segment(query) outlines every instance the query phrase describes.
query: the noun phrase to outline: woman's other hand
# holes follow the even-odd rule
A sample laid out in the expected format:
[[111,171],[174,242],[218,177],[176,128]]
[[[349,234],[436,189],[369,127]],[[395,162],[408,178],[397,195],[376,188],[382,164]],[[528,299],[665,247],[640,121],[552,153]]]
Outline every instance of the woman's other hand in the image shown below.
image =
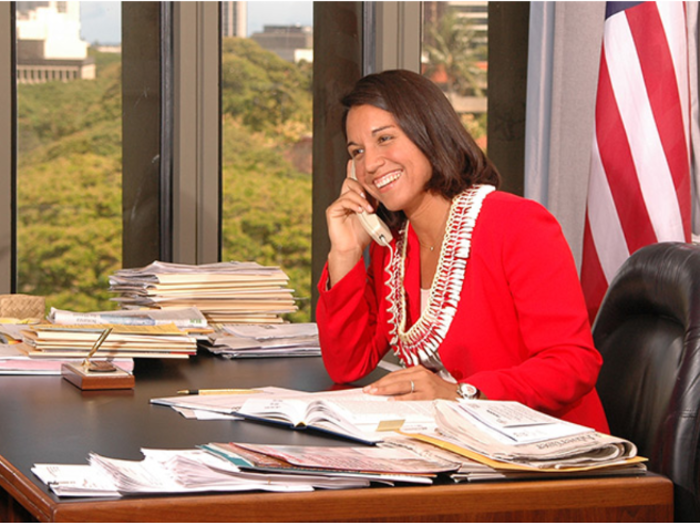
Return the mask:
[[420,365],[392,372],[375,382],[363,388],[363,392],[369,394],[390,396],[398,400],[429,400],[440,399],[457,400],[458,396],[456,383],[449,382],[441,378],[435,373]]

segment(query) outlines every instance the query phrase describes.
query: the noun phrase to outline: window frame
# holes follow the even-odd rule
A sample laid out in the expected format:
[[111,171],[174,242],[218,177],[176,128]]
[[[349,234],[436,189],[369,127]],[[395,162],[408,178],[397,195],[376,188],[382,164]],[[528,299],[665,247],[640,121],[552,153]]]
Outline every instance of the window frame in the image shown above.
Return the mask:
[[14,47],[16,32],[16,24],[14,14],[14,2],[0,2],[0,27],[8,28],[8,31],[0,31],[0,71],[9,71],[13,74],[0,75],[0,293],[6,294],[14,291],[16,287],[16,190],[14,174],[16,170],[16,101]]

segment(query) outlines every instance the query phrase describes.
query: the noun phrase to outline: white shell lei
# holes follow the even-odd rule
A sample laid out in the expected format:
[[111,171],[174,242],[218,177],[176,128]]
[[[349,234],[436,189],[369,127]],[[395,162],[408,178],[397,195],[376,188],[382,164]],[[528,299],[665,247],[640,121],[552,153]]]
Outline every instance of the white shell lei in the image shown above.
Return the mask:
[[416,323],[406,332],[406,305],[404,285],[408,224],[401,231],[387,269],[389,276],[386,282],[389,291],[387,298],[389,304],[390,344],[394,352],[406,366],[439,361],[438,349],[450,327],[459,303],[466,268],[470,253],[472,233],[485,197],[496,188],[490,185],[476,185],[453,198],[447,222],[437,270],[431,287],[429,303]]

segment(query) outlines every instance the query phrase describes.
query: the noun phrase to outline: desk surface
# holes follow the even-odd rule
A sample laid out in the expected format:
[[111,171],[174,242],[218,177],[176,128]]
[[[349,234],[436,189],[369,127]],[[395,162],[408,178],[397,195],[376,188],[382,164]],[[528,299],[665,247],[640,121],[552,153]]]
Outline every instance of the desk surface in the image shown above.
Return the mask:
[[138,360],[135,367],[136,386],[133,391],[82,392],[59,377],[22,376],[0,376],[0,521],[33,517],[41,521],[266,521],[355,521],[375,519],[394,521],[668,521],[672,519],[672,483],[655,474],[639,478],[616,478],[382,488],[336,491],[318,491],[308,494],[238,493],[196,496],[125,498],[117,500],[60,499],[55,496],[29,471],[34,463],[85,463],[89,451],[121,459],[141,459],[140,448],[190,448],[207,442],[226,441],[269,443],[342,445],[347,444],[305,432],[296,432],[260,424],[238,421],[198,421],[185,419],[170,408],[148,404],[151,398],[170,396],[183,389],[214,388],[242,388],[271,385],[309,391],[337,389],[326,373],[320,358],[228,360],[204,353],[189,360]]

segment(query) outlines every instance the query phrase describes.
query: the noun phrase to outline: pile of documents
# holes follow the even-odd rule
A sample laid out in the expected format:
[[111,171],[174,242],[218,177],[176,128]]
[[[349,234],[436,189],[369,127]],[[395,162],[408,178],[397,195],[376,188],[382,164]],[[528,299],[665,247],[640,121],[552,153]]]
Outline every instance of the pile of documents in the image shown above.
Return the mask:
[[221,324],[252,323],[282,323],[280,315],[297,311],[292,289],[287,288],[290,279],[279,267],[266,267],[253,262],[235,262],[192,265],[169,263],[156,261],[143,268],[117,270],[110,278],[110,290],[121,295],[115,299],[125,308],[172,308],[195,307],[201,311],[210,323]]
[[390,397],[365,394],[359,389],[309,393],[272,387],[261,387],[234,395],[175,396],[167,398],[151,399],[152,403],[201,413],[217,414],[276,424],[297,430],[311,429],[365,444],[377,444],[396,437],[396,432],[410,438],[412,442],[421,441],[461,456],[468,467],[463,470],[461,479],[493,479],[521,477],[535,477],[539,474],[593,472],[615,474],[636,474],[645,470],[644,458],[638,457],[636,446],[627,440],[599,433],[592,429],[561,420],[531,409],[517,402],[484,400],[456,402],[443,400],[394,402]]
[[94,355],[95,359],[133,358],[137,357],[158,358],[187,358],[191,355],[195,355],[197,350],[197,339],[172,324],[154,325],[110,325],[90,324],[68,325],[44,323],[29,325],[21,331],[23,342],[16,345],[32,359],[78,359],[85,358],[107,327],[113,328]]
[[[334,480],[298,479],[294,476],[244,473],[231,462],[200,450],[162,450],[142,449],[145,459],[139,461],[114,459],[92,453],[88,456],[89,465],[35,464],[31,471],[56,494],[63,497],[98,497],[137,494],[169,494],[217,491],[233,492],[258,490],[277,492],[303,492],[315,490],[313,484],[317,482],[319,487],[334,486]],[[361,480],[352,480],[348,483],[339,483],[334,488],[366,486]]]
[[321,355],[317,324],[313,323],[286,323],[276,324],[225,325],[208,336],[206,346],[212,353],[229,358],[265,357],[293,357],[317,356]]
[[390,486],[396,483],[431,484],[438,474],[456,471],[460,466],[460,460],[451,461],[443,456],[424,454],[410,447],[388,444],[378,447],[314,447],[267,445],[235,443],[210,443],[191,450],[169,450],[141,449],[145,459],[139,461],[110,458],[90,452],[87,465],[35,464],[31,471],[56,494],[63,497],[98,497],[143,494],[168,494],[219,491],[232,492],[258,490],[278,492],[304,492],[319,489],[334,489],[368,487],[372,482]]
[[176,308],[164,310],[121,310],[98,312],[77,312],[52,308],[46,322],[20,324],[0,323],[0,375],[60,375],[63,363],[80,364],[106,327],[112,327],[112,331],[94,356],[98,358],[106,358],[119,368],[128,372],[133,371],[134,365],[133,357],[150,357],[185,358],[196,353],[198,339],[204,339],[214,332],[201,312],[195,308]]
[[516,402],[486,401],[393,401],[389,398],[364,395],[358,388],[342,391],[307,393],[274,387],[263,387],[230,395],[203,395],[153,399],[151,403],[177,406],[179,400],[193,408],[281,424],[294,429],[314,429],[356,441],[345,446],[298,446],[245,443],[205,443],[192,450],[171,451],[142,449],[145,459],[138,461],[117,460],[90,453],[88,465],[35,464],[33,472],[61,496],[120,495],[144,493],[168,493],[254,490],[291,491],[368,486],[373,483],[390,484],[396,483],[431,484],[438,476],[458,481],[567,477],[637,475],[645,473],[644,458],[637,457],[635,445],[626,440],[614,437],[540,413]]

